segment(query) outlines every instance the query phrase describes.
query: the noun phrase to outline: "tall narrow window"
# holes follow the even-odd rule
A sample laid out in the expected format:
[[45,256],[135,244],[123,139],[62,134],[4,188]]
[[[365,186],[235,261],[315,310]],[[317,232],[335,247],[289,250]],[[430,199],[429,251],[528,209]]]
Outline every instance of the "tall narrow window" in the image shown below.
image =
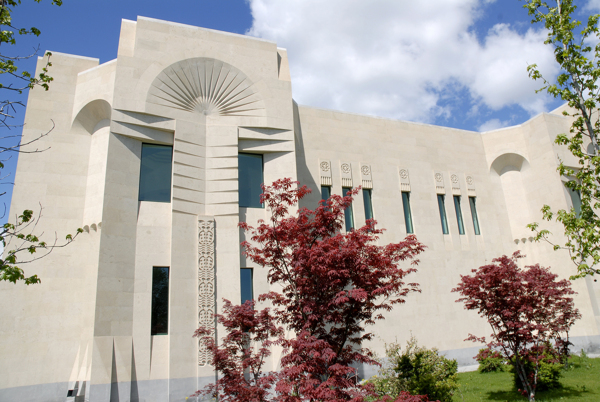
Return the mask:
[[260,201],[260,196],[262,192],[261,185],[264,181],[263,176],[263,156],[260,154],[256,154],[238,153],[238,171],[239,205],[241,207],[256,208],[262,208],[263,206]]
[[471,212],[473,223],[475,235],[480,235],[480,229],[479,225],[477,212],[476,207],[476,197],[469,197],[469,201]]
[[566,187],[569,193],[571,200],[573,209],[575,210],[577,218],[579,218],[581,213],[581,194],[579,190],[573,190],[570,188]]
[[460,203],[460,196],[455,195],[453,198],[454,198],[454,203],[458,226],[460,236],[465,234],[463,220]]
[[363,198],[365,211],[365,218],[366,220],[371,219],[373,219],[372,200],[371,194],[372,196],[372,194],[370,189],[364,189],[362,190],[363,194]]
[[443,234],[449,234],[445,205],[445,196],[441,194],[438,194],[437,197],[440,216]]
[[411,210],[410,205],[410,193],[408,192],[402,192],[402,198],[404,214],[406,229],[406,233],[410,234],[414,233],[413,227]]
[[243,304],[249,300],[253,300],[253,268],[241,268],[240,271],[241,298],[241,304]]
[[169,267],[153,267],[152,278],[152,293],[151,326],[151,335],[164,335],[168,334],[168,319],[169,279]]
[[321,199],[326,201],[327,200],[328,200],[331,195],[331,187],[329,186],[321,186]]
[[171,202],[171,183],[172,161],[172,146],[149,144],[142,144],[139,189],[138,197],[139,201],[166,202]]
[[[351,204],[345,209],[344,213],[345,217],[345,227],[347,232],[353,230],[354,226],[353,215],[352,204]],[[344,196],[348,195],[348,192],[352,191],[351,190],[351,188],[344,187],[342,188]]]

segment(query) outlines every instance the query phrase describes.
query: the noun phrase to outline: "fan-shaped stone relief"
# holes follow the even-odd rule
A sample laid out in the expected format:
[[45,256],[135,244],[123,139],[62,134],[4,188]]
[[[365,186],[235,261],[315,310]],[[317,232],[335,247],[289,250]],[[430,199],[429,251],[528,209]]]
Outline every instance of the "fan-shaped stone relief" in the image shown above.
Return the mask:
[[260,116],[264,110],[264,103],[248,77],[238,69],[224,62],[208,58],[192,58],[175,63],[163,70],[152,83],[147,102],[195,113],[201,113],[207,115],[236,116]]

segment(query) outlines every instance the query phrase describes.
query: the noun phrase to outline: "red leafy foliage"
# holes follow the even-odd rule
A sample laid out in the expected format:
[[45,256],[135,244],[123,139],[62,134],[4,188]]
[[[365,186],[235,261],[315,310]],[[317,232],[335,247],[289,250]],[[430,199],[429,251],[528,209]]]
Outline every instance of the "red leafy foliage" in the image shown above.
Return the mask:
[[[418,291],[418,283],[404,283],[404,277],[415,271],[416,258],[425,248],[412,234],[402,242],[381,246],[375,244],[382,230],[375,227],[376,221],[370,220],[361,228],[343,234],[344,209],[350,205],[357,189],[345,197],[334,195],[317,207],[314,211],[302,208],[295,213],[297,204],[310,190],[288,179],[281,179],[269,186],[263,186],[262,201],[271,213],[270,222],[260,222],[255,229],[242,222],[239,226],[251,234],[251,242],[243,242],[247,257],[259,265],[268,268],[268,283],[280,286],[281,292],[272,292],[259,296],[259,302],[269,302],[274,308],[268,312],[268,322],[284,326],[289,336],[277,335],[275,342],[284,348],[279,373],[269,373],[261,385],[262,393],[252,390],[259,397],[243,397],[234,400],[272,400],[290,402],[311,400],[328,401],[363,401],[365,397],[376,395],[367,388],[356,384],[356,369],[350,366],[358,363],[377,364],[371,351],[362,347],[363,342],[372,338],[373,334],[365,331],[365,326],[384,318],[382,313],[403,302],[409,292]],[[215,366],[223,375],[218,384],[238,391],[243,373],[238,369],[241,343],[237,342],[235,349],[212,348]],[[424,401],[422,397],[403,395],[399,401]],[[239,324],[233,332],[228,328],[226,340],[241,329]],[[235,311],[231,309],[224,314],[231,321],[239,320],[231,315]],[[230,377],[225,371],[231,366],[237,367]],[[399,266],[403,261],[407,264],[403,269]]]
[[225,401],[254,402],[268,400],[269,392],[278,377],[273,372],[263,373],[262,369],[266,358],[271,355],[271,347],[283,333],[283,329],[277,326],[270,310],[266,308],[260,311],[255,311],[253,302],[249,301],[242,305],[232,305],[230,301],[224,299],[223,315],[217,315],[217,321],[224,326],[227,333],[221,346],[217,345],[209,330],[201,327],[195,332],[194,336],[201,338],[212,355],[212,364],[222,376],[216,384],[210,384],[203,390],[198,392],[192,396],[219,396],[219,400]]
[[[568,338],[568,331],[580,315],[570,296],[575,293],[570,287],[570,282],[566,280],[557,281],[557,275],[538,264],[520,269],[517,264],[517,259],[524,257],[517,251],[510,257],[504,256],[494,259],[491,264],[472,270],[473,276],[461,276],[461,283],[452,291],[459,292],[464,297],[456,301],[465,303],[465,308],[469,310],[477,310],[480,315],[486,318],[493,330],[492,339],[488,346],[497,350],[513,365],[525,389],[523,392],[530,400],[534,400],[539,364],[553,343],[559,347],[568,342],[562,339],[563,334]],[[468,339],[478,342],[485,342],[485,338],[479,338],[471,334]],[[528,370],[527,365],[534,369]]]

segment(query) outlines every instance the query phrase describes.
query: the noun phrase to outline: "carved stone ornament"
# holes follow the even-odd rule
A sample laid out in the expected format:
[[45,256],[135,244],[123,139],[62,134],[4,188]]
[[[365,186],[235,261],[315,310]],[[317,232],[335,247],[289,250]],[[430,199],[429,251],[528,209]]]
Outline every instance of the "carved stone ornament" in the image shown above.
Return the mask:
[[450,179],[451,177],[452,194],[455,195],[461,195],[461,186],[462,188],[458,174],[451,174]]
[[361,179],[361,185],[363,189],[373,189],[372,172],[370,165],[362,164],[361,165],[360,169]]
[[353,187],[353,182],[351,164],[348,162],[341,162],[340,165],[341,176],[342,182],[342,187]]
[[173,64],[163,70],[154,80],[148,94],[148,102],[180,110],[207,115],[236,116],[258,116],[264,114],[264,103],[251,81],[245,74],[235,67],[219,60],[201,57],[183,60]]
[[476,192],[474,180],[472,176],[468,175],[466,176],[467,190],[469,196],[476,196]]
[[434,172],[434,181],[436,192],[436,194],[446,194],[446,191],[444,181],[444,175],[440,172]]
[[401,191],[405,192],[409,192],[411,191],[410,178],[409,170],[406,168],[399,168],[398,173],[399,173],[400,181],[400,187]]
[[[211,330],[210,336],[214,337],[215,333],[214,321],[215,307],[215,223],[213,219],[198,219],[198,327],[202,326]],[[198,363],[201,367],[211,363],[211,355],[201,340],[199,340]]]
[[320,171],[321,185],[324,186],[332,186],[332,181],[331,162],[329,161],[320,161],[319,166]]

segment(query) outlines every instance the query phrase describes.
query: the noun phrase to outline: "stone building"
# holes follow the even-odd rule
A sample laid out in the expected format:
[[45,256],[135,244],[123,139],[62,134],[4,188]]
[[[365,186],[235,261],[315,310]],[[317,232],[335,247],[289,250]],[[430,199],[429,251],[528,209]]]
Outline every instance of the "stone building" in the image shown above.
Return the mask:
[[[462,275],[498,256],[522,250],[528,262],[550,266],[564,278],[575,271],[566,254],[553,251],[548,244],[532,243],[526,224],[540,219],[540,208],[545,203],[561,209],[577,204],[577,195],[569,193],[556,170],[558,159],[574,163],[568,152],[552,143],[557,134],[567,132],[571,122],[558,111],[537,116],[521,125],[483,133],[299,106],[293,101],[287,51],[266,40],[140,17],[137,21],[123,20],[117,59],[100,65],[97,59],[54,53],[51,90],[30,92],[25,121],[25,139],[54,128],[38,145],[45,153],[20,155],[11,207],[13,213],[42,204],[44,209],[39,231],[63,235],[83,226],[85,232],[72,244],[26,267],[27,274],[39,274],[43,283],[33,286],[1,283],[0,340],[0,401],[181,401],[215,376],[206,354],[192,334],[201,323],[211,324],[218,299],[237,301],[269,291],[265,270],[255,266],[240,253],[239,221],[253,223],[268,216],[257,200],[258,184],[289,176],[314,190],[302,205],[314,208],[323,193],[341,194],[344,188],[362,186],[364,193],[355,199],[347,225],[362,226],[371,215],[386,229],[380,244],[399,241],[412,231],[428,247],[412,280],[423,288],[370,329],[378,335],[370,346],[381,355],[386,342],[407,340],[411,333],[424,345],[438,348],[464,366],[472,365],[478,346],[464,341],[469,333],[489,334],[486,322],[456,302],[457,295],[450,292]],[[575,281],[576,303],[583,316],[571,333],[576,348],[595,352],[600,344],[600,286],[592,277]],[[560,225],[546,224],[560,242]],[[360,376],[370,376],[373,368],[359,367]],[[276,369],[279,356],[276,352],[269,367]]]

